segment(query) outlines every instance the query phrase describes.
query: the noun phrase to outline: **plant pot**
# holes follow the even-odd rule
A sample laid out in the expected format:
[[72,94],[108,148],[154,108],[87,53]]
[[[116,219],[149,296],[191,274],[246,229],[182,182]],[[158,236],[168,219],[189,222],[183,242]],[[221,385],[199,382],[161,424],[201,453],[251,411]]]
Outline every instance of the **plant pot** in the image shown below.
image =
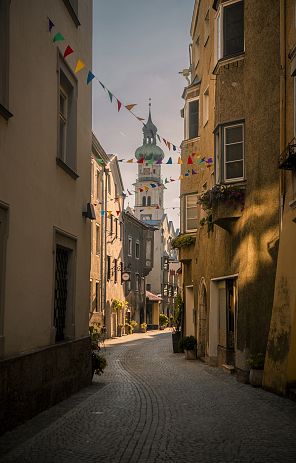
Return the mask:
[[184,348],[185,358],[187,360],[196,360],[197,356],[196,358],[196,352],[195,348],[194,350],[185,350]]
[[175,353],[179,353],[183,352],[179,344],[180,344],[181,336],[181,332],[174,332],[173,334],[172,332],[172,336],[173,352]]
[[250,369],[249,380],[250,384],[255,387],[262,387],[263,375],[264,370],[262,368],[261,370],[257,369]]
[[140,328],[140,332],[142,333],[146,333],[147,329],[145,328]]
[[161,325],[162,326],[159,326],[160,331],[161,330],[164,330],[165,328],[165,327]]

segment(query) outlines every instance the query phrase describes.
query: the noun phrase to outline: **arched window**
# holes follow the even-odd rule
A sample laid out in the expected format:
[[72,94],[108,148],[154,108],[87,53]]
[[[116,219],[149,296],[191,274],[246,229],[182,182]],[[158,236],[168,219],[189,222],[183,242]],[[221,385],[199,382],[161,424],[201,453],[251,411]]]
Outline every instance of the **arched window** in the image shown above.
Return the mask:
[[149,195],[147,198],[147,206],[151,206],[151,198]]
[[143,196],[142,201],[142,206],[146,206],[146,198],[147,197]]

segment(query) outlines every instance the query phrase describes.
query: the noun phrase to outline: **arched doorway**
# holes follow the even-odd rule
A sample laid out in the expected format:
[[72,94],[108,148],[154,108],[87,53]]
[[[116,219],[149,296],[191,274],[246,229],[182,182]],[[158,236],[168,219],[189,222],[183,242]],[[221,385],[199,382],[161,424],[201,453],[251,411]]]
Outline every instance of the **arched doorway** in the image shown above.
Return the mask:
[[203,277],[199,285],[198,302],[197,325],[197,330],[198,352],[201,357],[208,357],[209,328],[208,314],[207,301],[207,292],[205,280]]

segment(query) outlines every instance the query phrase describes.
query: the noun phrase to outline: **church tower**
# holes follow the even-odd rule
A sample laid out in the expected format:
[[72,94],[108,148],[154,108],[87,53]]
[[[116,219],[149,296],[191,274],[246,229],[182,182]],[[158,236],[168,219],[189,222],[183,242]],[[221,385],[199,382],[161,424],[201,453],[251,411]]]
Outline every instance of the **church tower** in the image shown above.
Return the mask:
[[153,124],[151,116],[151,103],[149,103],[149,116],[147,122],[143,127],[143,145],[136,150],[135,155],[138,162],[138,177],[136,183],[134,184],[136,192],[135,197],[135,216],[142,221],[158,221],[162,219],[164,214],[163,199],[164,186],[161,177],[161,164],[164,157],[164,153],[162,149],[156,145],[156,141],[157,127]]

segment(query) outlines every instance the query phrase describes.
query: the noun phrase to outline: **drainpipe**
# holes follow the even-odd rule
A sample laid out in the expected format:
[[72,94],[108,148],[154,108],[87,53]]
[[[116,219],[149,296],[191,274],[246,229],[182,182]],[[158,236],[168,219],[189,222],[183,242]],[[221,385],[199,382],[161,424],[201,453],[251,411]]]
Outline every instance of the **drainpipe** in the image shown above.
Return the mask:
[[107,262],[106,264],[107,258],[107,212],[106,214],[107,206],[107,178],[109,171],[109,170],[104,167],[103,193],[102,199],[104,207],[105,212],[103,216],[103,228],[102,226],[103,239],[104,247],[103,245],[104,250],[103,257],[102,275],[103,287],[102,301],[103,303],[102,307],[104,308],[104,324],[106,327],[106,293],[107,275],[106,268]]
[[[286,0],[281,0],[280,3],[280,153],[282,153],[286,147],[286,71],[287,73],[286,66]],[[280,205],[280,233],[282,229],[285,195],[285,174],[284,170],[280,170],[279,182]]]
[[[100,292],[100,309],[101,311],[105,308],[104,301],[104,283],[103,279],[104,271],[104,246],[103,242],[104,238],[104,217],[101,213],[100,224],[100,247],[101,251],[100,256],[100,287],[101,285]],[[104,203],[104,168],[102,172],[103,173],[101,183],[101,210],[105,210]]]

